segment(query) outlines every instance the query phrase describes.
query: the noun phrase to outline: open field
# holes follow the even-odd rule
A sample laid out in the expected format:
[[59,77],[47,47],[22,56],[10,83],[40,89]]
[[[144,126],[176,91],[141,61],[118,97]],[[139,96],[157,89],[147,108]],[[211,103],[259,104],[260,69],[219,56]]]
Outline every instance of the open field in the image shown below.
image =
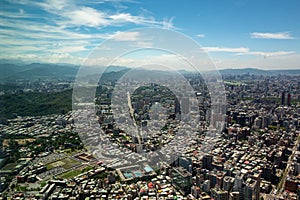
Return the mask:
[[58,176],[61,178],[69,179],[74,177],[80,174],[88,171],[94,167],[91,166],[88,166],[84,167],[80,169],[72,170],[64,173]]
[[62,167],[67,170],[75,166],[80,164],[80,162],[74,159],[70,158],[64,158],[64,159],[53,162],[46,165],[48,171],[49,170],[50,170],[57,167]]

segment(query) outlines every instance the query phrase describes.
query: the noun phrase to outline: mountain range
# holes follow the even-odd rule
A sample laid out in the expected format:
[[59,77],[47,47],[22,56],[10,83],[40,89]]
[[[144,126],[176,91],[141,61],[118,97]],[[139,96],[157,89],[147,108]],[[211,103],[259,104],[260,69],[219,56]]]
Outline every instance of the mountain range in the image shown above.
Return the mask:
[[[0,82],[4,83],[13,81],[18,80],[23,80],[52,79],[59,80],[57,79],[66,80],[74,80],[79,69],[79,65],[59,64],[55,64],[35,63],[20,65],[22,64],[13,64],[0,62]],[[261,75],[284,74],[300,74],[300,70],[288,70],[290,69],[282,70],[264,70],[253,68],[246,68],[242,69],[223,69],[218,71],[223,75],[251,74]],[[105,73],[109,73],[111,75],[115,77],[119,77],[120,72],[124,73],[130,70],[130,68],[122,66],[111,66],[106,69],[103,66],[103,70],[105,69]],[[94,70],[93,67],[89,67],[87,71],[92,75]],[[184,70],[179,70],[178,72],[183,74],[190,73]],[[161,74],[166,72],[160,71]]]

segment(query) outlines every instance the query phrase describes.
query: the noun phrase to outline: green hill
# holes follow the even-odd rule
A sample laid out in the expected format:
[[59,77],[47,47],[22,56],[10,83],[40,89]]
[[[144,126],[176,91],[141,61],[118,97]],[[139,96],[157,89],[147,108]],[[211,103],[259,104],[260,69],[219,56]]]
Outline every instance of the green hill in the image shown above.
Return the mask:
[[60,114],[72,110],[72,90],[65,90],[65,91],[49,93],[45,93],[29,92],[17,94],[8,94],[0,96],[0,118],[12,118],[16,116],[35,116],[51,114]]

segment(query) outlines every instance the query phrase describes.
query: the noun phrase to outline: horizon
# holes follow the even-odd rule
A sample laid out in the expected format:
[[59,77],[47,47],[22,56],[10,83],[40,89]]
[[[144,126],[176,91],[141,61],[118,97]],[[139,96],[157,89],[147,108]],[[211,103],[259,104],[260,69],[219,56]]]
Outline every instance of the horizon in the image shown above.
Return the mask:
[[[121,67],[132,68],[136,68],[138,67],[130,66],[117,65],[103,66],[86,66],[79,64],[68,63],[64,63],[56,62],[58,63],[44,62],[38,62],[40,61],[34,62],[20,60],[16,60],[10,59],[12,60],[4,59],[0,59],[0,65],[7,64],[11,64],[19,66],[24,65],[38,64],[47,65],[65,65],[81,67],[99,67],[103,68],[114,67]],[[217,70],[225,70],[232,69],[236,70],[249,69],[254,69],[266,71],[286,70],[300,70],[299,68],[274,68],[276,69],[270,68],[266,69],[258,67],[231,67],[217,68],[217,66],[216,65]],[[178,68],[180,69],[171,70],[174,71],[187,70],[184,68]]]
[[[17,62],[13,60],[1,60],[0,58],[0,65],[10,64],[18,66],[25,66],[37,64],[42,65],[50,65],[66,67],[76,67],[80,68],[82,67],[93,68],[97,68],[101,69],[106,70],[111,67],[119,67],[124,69],[119,69],[115,71],[120,71],[128,69],[137,69],[155,71],[165,71],[178,72],[180,71],[193,72],[193,71],[183,68],[166,70],[162,69],[149,68],[143,67],[125,66],[119,65],[99,66],[86,66],[78,64],[66,63],[57,63],[37,62],[31,62],[17,61]],[[223,71],[228,70],[249,70],[268,71],[299,71],[300,69],[300,68],[286,68],[268,69],[264,69],[257,67],[246,67],[242,68],[236,67],[229,67],[227,68],[220,68],[204,70],[200,71],[202,72],[219,71],[219,70]]]

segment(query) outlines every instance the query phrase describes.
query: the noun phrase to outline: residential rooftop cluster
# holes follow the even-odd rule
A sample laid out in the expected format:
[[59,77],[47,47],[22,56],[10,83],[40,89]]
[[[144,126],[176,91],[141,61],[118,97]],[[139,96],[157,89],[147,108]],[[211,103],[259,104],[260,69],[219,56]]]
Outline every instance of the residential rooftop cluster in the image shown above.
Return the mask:
[[[182,95],[179,99],[167,89],[153,84],[143,88],[130,96],[124,91],[119,92],[119,98],[124,98],[132,106],[110,103],[108,99],[113,98],[111,83],[102,85],[102,94],[96,97],[98,117],[95,122],[85,120],[75,128],[80,128],[78,135],[74,126],[74,116],[84,117],[80,112],[87,104],[82,104],[72,113],[34,117],[17,117],[0,126],[0,133],[3,137],[2,142],[0,166],[2,199],[205,199],[227,200],[248,199],[254,200],[265,199],[299,199],[300,189],[300,108],[299,104],[300,94],[299,76],[285,75],[253,75],[245,74],[224,76],[227,99],[227,108],[221,106],[216,110],[220,113],[210,113],[210,98],[206,88],[202,86],[197,88],[195,99],[184,98],[184,90],[178,89]],[[113,105],[121,109],[133,110],[128,116],[121,112],[117,119],[114,119]],[[219,131],[220,122],[220,118],[224,119],[223,129]],[[190,74],[187,78],[192,84],[196,82]],[[200,116],[196,121],[195,114]],[[151,118],[155,123],[151,125]],[[13,150],[18,149],[18,154]],[[131,126],[132,121],[136,124]]]

